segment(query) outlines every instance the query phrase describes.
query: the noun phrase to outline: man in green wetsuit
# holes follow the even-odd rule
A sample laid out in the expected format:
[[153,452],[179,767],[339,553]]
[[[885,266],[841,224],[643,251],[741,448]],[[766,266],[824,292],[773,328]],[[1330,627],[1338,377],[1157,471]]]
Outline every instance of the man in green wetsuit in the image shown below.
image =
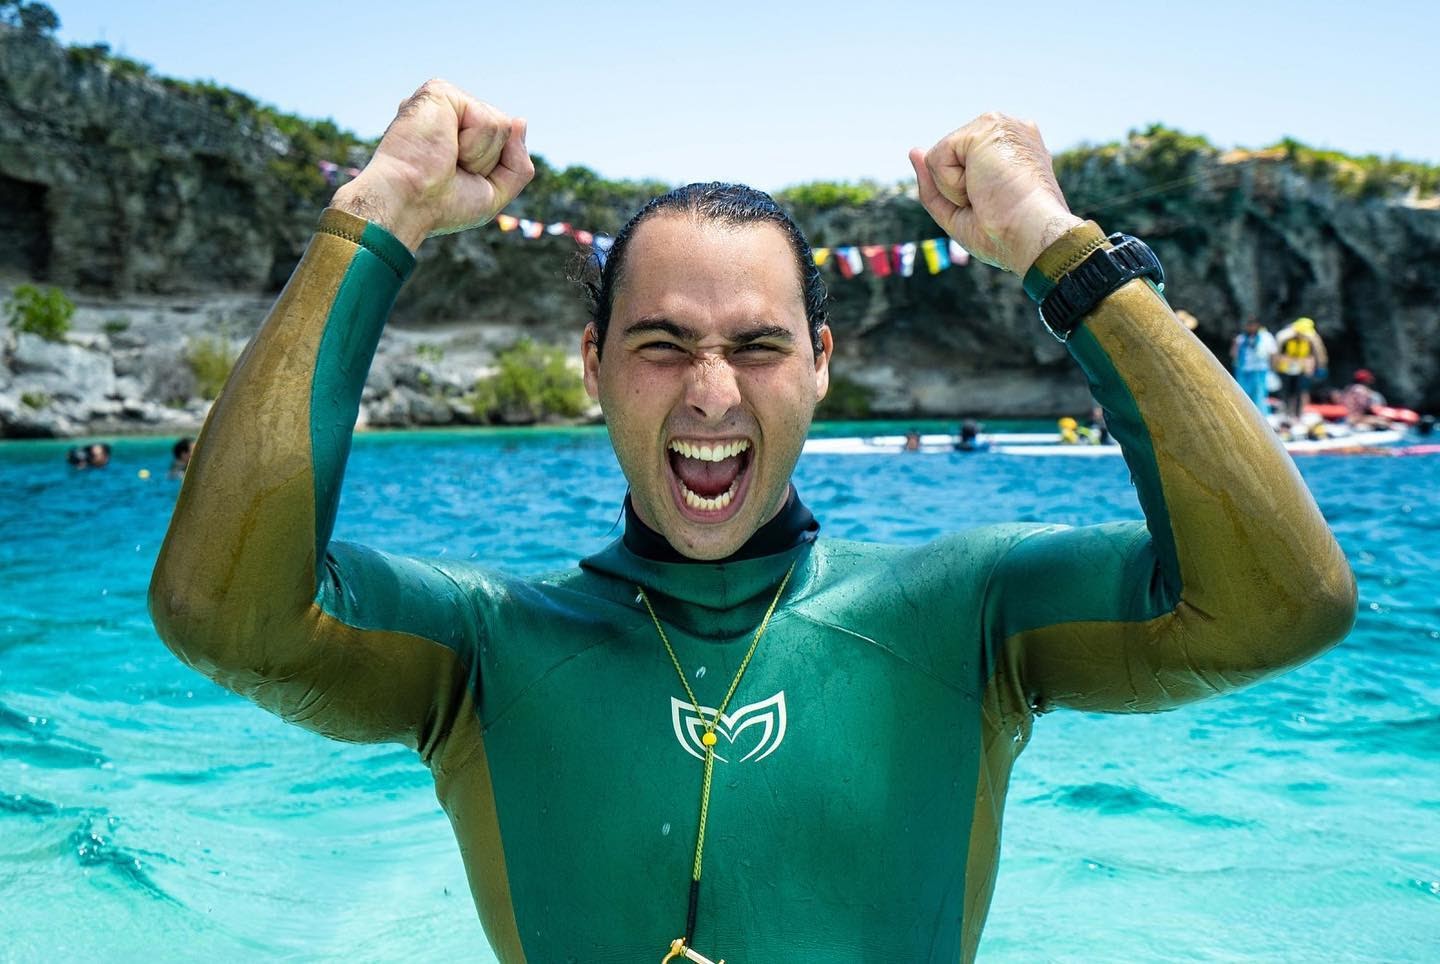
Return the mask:
[[[487,939],[503,961],[656,961],[681,937],[712,960],[949,961],[973,958],[992,892],[1007,777],[1039,713],[1058,707],[1121,712],[1160,711],[1266,678],[1315,656],[1346,634],[1356,612],[1353,576],[1296,471],[1251,404],[1145,279],[1129,280],[1092,305],[1069,341],[1133,473],[1145,522],[1077,528],[1017,524],[966,532],[917,548],[823,540],[789,481],[816,403],[826,392],[831,341],[807,244],[762,195],[732,186],[691,186],[646,209],[620,237],[594,289],[596,313],[583,338],[586,384],[601,404],[630,493],[624,537],[572,570],[527,580],[468,565],[394,557],[330,538],[364,376],[391,304],[425,236],[480,224],[497,214],[530,179],[523,124],[439,81],[406,102],[363,174],[338,192],[303,260],[232,376],[198,443],[151,586],[151,609],[162,638],[192,667],[286,719],[344,741],[398,741],[418,750],[454,826]],[[977,257],[1021,274],[1040,297],[1109,243],[1097,227],[1070,215],[1035,127],[988,114],[913,156],[922,202],[945,230]],[[696,858],[702,795],[707,801],[702,876]]]

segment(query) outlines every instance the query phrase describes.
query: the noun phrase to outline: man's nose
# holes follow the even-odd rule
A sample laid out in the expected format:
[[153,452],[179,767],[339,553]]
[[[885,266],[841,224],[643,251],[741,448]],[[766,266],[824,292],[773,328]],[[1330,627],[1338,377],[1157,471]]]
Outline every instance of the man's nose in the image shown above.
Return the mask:
[[708,421],[719,421],[741,403],[741,396],[734,370],[725,357],[703,356],[692,365],[686,389],[686,401],[694,411]]

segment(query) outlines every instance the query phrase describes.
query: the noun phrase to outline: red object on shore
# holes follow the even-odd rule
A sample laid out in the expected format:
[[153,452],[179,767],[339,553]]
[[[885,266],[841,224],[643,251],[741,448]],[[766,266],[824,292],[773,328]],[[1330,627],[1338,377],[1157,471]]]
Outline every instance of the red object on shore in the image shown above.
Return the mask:
[[[1418,424],[1420,417],[1418,413],[1409,409],[1387,406],[1372,406],[1369,413],[1390,421],[1409,425]],[[1317,415],[1329,421],[1344,421],[1347,416],[1347,409],[1343,404],[1313,403],[1304,407],[1304,413]]]

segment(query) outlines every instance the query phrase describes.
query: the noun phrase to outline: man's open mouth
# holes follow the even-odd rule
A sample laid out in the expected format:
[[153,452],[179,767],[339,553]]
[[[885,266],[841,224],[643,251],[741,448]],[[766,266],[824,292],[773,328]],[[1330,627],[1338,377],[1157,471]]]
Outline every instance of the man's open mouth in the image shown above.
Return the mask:
[[744,439],[704,441],[675,439],[670,442],[668,455],[679,498],[689,515],[704,516],[716,521],[731,514],[732,507],[737,508],[743,494],[752,458],[751,443]]

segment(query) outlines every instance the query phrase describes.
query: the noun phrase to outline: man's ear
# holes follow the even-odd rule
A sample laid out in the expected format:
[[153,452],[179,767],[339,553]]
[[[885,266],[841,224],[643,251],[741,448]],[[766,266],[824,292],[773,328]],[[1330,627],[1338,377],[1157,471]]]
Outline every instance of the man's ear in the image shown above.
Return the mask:
[[816,357],[816,399],[817,403],[825,398],[828,392],[830,380],[829,371],[829,364],[833,351],[833,339],[828,325],[824,325],[820,328],[819,337],[821,348]]
[[582,335],[582,351],[583,379],[586,392],[592,401],[599,401],[598,369],[599,365],[599,340],[600,336],[597,326],[592,322],[587,324]]

